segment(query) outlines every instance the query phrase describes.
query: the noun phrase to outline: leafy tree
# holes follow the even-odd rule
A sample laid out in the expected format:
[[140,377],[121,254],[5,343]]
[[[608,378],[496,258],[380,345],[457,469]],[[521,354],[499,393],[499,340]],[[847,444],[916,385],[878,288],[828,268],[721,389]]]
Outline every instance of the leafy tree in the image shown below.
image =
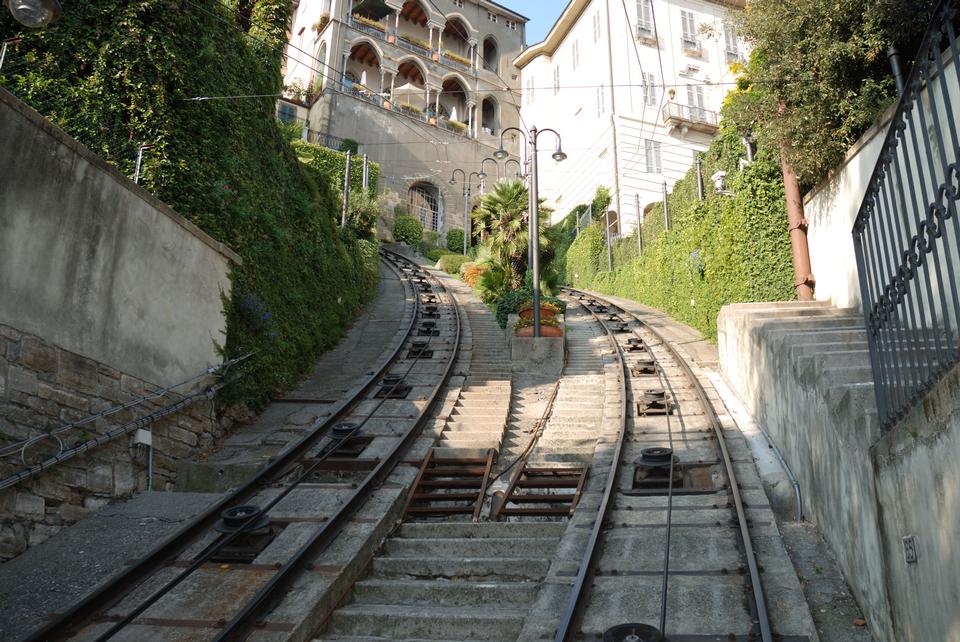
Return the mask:
[[405,243],[411,246],[415,246],[421,242],[423,238],[423,226],[418,218],[404,214],[396,216],[393,231],[396,241]]
[[[523,277],[527,267],[527,246],[529,236],[528,191],[520,180],[498,182],[491,193],[484,196],[478,209],[474,211],[473,217],[480,228],[490,230],[489,244],[493,255],[499,263],[509,271],[511,288],[518,289],[523,284]],[[548,251],[549,243],[544,233],[548,227],[549,211],[541,206],[540,225],[541,237],[540,244],[542,252]]]
[[784,152],[785,160],[805,186],[811,186],[842,161],[846,150],[865,132],[896,93],[886,50],[893,44],[907,59],[915,53],[935,0],[751,0],[747,9],[737,15],[739,31],[754,47],[737,92],[729,98],[723,115],[737,124],[742,131],[750,131],[760,145]]

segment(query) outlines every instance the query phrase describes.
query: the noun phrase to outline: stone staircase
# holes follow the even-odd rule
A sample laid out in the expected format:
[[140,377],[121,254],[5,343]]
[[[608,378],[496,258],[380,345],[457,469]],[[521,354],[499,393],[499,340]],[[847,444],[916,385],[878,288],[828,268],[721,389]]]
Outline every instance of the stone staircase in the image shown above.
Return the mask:
[[368,576],[355,585],[350,601],[334,612],[322,641],[397,640],[441,640],[463,642],[490,640],[502,642],[516,639],[549,566],[566,523],[404,523],[394,536],[386,541],[380,555],[373,560]]

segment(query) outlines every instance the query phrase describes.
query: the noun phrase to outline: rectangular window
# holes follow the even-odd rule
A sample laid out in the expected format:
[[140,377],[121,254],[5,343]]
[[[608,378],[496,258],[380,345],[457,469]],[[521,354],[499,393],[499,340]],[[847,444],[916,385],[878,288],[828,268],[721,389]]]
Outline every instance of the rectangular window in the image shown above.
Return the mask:
[[643,75],[643,94],[644,104],[648,106],[658,106],[658,96],[656,84],[656,78],[654,74],[645,72]]
[[294,105],[281,101],[278,104],[278,119],[286,123],[295,122],[298,120],[297,113],[297,109]]
[[682,45],[683,49],[699,51],[700,48],[699,39],[697,35],[697,19],[695,14],[691,11],[681,10],[682,34]]
[[653,173],[657,174],[662,173],[661,152],[660,143],[654,140],[646,139],[644,143],[646,170],[647,173]]
[[638,24],[638,35],[653,36],[653,28],[651,0],[638,0],[637,4]]
[[490,12],[487,12],[488,16],[488,20],[491,22],[496,23],[498,22],[498,15],[494,13]]
[[519,29],[518,28],[518,23],[514,21],[508,20],[505,19],[505,26],[510,29],[515,30]]
[[463,5],[463,0],[453,0],[453,4],[457,7],[459,8],[463,8],[464,4]]
[[735,62],[740,60],[740,56],[739,45],[736,31],[734,25],[726,24],[724,28],[725,42],[725,57],[728,62]]
[[690,115],[692,120],[696,122],[708,122],[706,115],[704,90],[703,86],[695,86],[687,85],[687,103],[690,109]]
[[533,103],[534,99],[534,78],[530,77],[527,81],[526,94],[526,99],[528,104]]
[[560,71],[559,66],[554,68],[554,79],[553,77],[554,85],[554,95],[558,94],[560,89]]
[[577,40],[574,40],[572,47],[572,66],[573,70],[577,70],[579,63],[579,44]]

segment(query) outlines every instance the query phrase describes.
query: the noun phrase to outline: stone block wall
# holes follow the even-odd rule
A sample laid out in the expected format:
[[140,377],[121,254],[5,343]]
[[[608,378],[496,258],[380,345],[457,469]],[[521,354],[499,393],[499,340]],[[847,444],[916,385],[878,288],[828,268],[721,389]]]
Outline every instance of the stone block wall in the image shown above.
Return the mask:
[[[158,386],[0,323],[0,449],[158,390]],[[147,452],[145,446],[132,446],[130,436],[122,436],[113,441],[76,456],[0,492],[0,560],[5,560],[40,542],[114,498],[126,497],[147,487]],[[172,490],[176,481],[176,461],[209,450],[223,431],[211,401],[201,400],[152,424],[154,490]],[[169,394],[75,428],[59,436],[65,449],[179,400],[179,395]],[[61,445],[50,437],[29,447],[23,454],[16,452],[0,459],[0,479],[57,454]],[[201,383],[202,387],[214,382],[213,376]]]

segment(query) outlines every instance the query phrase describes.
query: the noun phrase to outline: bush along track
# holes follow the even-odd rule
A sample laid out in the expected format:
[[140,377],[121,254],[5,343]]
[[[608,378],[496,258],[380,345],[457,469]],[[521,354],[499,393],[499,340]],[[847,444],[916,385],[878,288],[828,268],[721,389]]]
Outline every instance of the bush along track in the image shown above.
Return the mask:
[[716,316],[723,305],[739,302],[793,300],[791,257],[782,181],[777,157],[761,148],[752,164],[740,172],[738,164],[743,148],[738,132],[725,127],[703,157],[703,176],[708,177],[718,170],[727,171],[727,194],[716,194],[707,180],[705,201],[698,200],[695,167],[678,183],[668,199],[669,231],[664,232],[662,203],[654,206],[642,225],[643,255],[638,258],[637,237],[631,234],[613,244],[613,271],[608,271],[603,225],[594,224],[583,230],[566,253],[565,278],[573,286],[628,298],[655,307],[701,331],[707,337],[716,338]]
[[[378,271],[375,246],[336,229],[339,213],[329,179],[320,172],[305,172],[275,120],[275,97],[281,90],[280,63],[290,16],[290,3],[283,0],[260,0],[255,3],[222,3],[215,0],[101,0],[71,5],[55,28],[32,32],[15,25],[7,11],[0,12],[0,32],[22,39],[9,51],[0,78],[1,84],[128,175],[132,175],[139,144],[154,145],[145,153],[141,184],[209,234],[237,251],[244,260],[232,273],[233,291],[225,306],[228,336],[218,338],[227,357],[255,350],[256,358],[245,362],[246,376],[236,378],[224,394],[228,400],[261,405],[273,391],[292,385],[306,371],[321,351],[334,345],[362,303],[374,294]],[[190,100],[197,97],[258,96],[263,98]]]

